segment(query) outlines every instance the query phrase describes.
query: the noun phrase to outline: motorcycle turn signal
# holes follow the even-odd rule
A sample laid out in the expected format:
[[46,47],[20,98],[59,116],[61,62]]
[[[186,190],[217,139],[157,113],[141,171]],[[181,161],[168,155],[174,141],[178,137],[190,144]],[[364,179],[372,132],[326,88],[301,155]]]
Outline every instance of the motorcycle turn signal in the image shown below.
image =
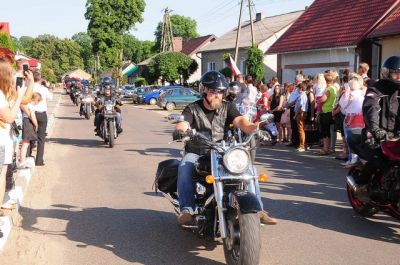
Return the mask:
[[268,180],[268,175],[265,173],[261,173],[259,176],[259,181],[262,182],[267,182]]

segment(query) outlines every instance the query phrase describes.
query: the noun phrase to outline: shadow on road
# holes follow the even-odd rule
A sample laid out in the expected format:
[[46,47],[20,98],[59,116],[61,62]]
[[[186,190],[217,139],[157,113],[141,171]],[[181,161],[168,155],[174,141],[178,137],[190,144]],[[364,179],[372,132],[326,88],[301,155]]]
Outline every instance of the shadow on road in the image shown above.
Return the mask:
[[[53,205],[54,209],[44,209],[36,210],[23,207],[20,212],[23,217],[22,225],[23,229],[39,233],[65,236],[68,240],[76,242],[76,246],[83,248],[90,246],[98,247],[109,251],[128,262],[146,264],[174,264],[212,264],[217,265],[224,264],[198,255],[198,251],[213,250],[217,246],[217,242],[208,242],[197,237],[191,233],[184,231],[175,224],[175,215],[171,213],[142,209],[115,209],[103,207],[82,209],[67,205]],[[55,234],[51,231],[41,230],[35,227],[39,217],[64,220],[68,222],[65,232]]]
[[395,222],[393,218],[386,216],[383,221],[380,217],[366,219],[356,215],[348,202],[345,187],[345,179],[346,171],[340,169],[339,163],[332,158],[323,159],[308,155],[293,155],[287,148],[263,150],[257,154],[256,163],[265,167],[274,174],[270,181],[260,184],[260,190],[266,194],[277,194],[282,195],[282,199],[274,200],[263,198],[263,204],[273,216],[281,219],[313,225],[320,228],[371,239],[400,244],[400,236],[395,229],[399,229],[400,225]]
[[49,138],[47,141],[50,143],[62,144],[63,145],[73,146],[87,148],[101,148],[101,147],[104,142],[99,138],[99,140],[93,139],[80,139],[62,138]]
[[[82,121],[86,119],[83,117],[76,116],[78,117],[55,117],[56,119],[65,120],[82,120]],[[78,114],[79,116],[79,113]]]
[[138,149],[126,149],[123,151],[131,152],[135,152],[141,155],[150,156],[160,156],[164,157],[167,156],[174,157],[178,157],[182,156],[180,154],[181,150],[180,149],[168,148],[147,148],[142,150]]

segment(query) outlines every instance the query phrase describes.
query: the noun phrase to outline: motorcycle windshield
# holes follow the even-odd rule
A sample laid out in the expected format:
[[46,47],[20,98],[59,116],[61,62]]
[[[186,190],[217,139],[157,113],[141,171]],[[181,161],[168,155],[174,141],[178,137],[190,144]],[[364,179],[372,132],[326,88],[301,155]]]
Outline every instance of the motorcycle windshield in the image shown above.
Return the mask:
[[391,160],[394,161],[400,161],[400,139],[396,141],[386,141],[381,143],[381,147],[383,154]]

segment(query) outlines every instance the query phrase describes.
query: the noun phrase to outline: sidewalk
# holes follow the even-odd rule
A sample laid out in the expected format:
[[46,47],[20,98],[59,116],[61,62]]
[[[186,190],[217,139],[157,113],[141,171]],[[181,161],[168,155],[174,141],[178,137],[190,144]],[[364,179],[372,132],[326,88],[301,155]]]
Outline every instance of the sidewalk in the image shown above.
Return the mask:
[[[32,166],[31,168],[18,170],[18,172],[14,173],[15,181],[15,188],[5,194],[4,202],[12,201],[16,203],[16,208],[10,216],[0,217],[0,228],[4,236],[0,239],[0,254],[2,251],[12,230],[12,226],[16,223],[17,216],[19,207],[23,204],[24,196],[28,188],[35,169],[34,165],[35,165],[33,158],[29,157],[26,161]],[[64,91],[63,89],[58,89],[52,94],[54,95],[53,100],[48,102],[48,109],[47,113],[48,115],[47,138],[48,138],[52,135],[55,119],[55,117],[61,100],[61,96]]]

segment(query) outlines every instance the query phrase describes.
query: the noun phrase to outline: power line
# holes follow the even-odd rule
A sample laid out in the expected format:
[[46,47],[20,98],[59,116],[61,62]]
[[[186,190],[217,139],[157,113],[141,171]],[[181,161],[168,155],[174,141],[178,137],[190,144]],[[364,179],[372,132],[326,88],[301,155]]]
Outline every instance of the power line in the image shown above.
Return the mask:
[[224,0],[211,9],[207,12],[202,15],[198,16],[200,17],[195,18],[195,20],[199,20],[201,18],[205,17],[209,17],[213,15],[215,13],[221,11],[221,9],[227,6],[233,2],[230,0],[224,2]]
[[[208,21],[212,19],[213,18],[217,18],[219,21],[217,22],[221,22],[221,18],[221,16],[227,13],[228,12],[232,12],[232,8],[233,9],[240,4],[233,2],[230,2],[218,9],[217,9],[213,12],[208,14],[207,17],[206,17],[199,22],[197,23],[200,24],[205,23],[202,21]],[[232,4],[233,3],[233,6]]]

